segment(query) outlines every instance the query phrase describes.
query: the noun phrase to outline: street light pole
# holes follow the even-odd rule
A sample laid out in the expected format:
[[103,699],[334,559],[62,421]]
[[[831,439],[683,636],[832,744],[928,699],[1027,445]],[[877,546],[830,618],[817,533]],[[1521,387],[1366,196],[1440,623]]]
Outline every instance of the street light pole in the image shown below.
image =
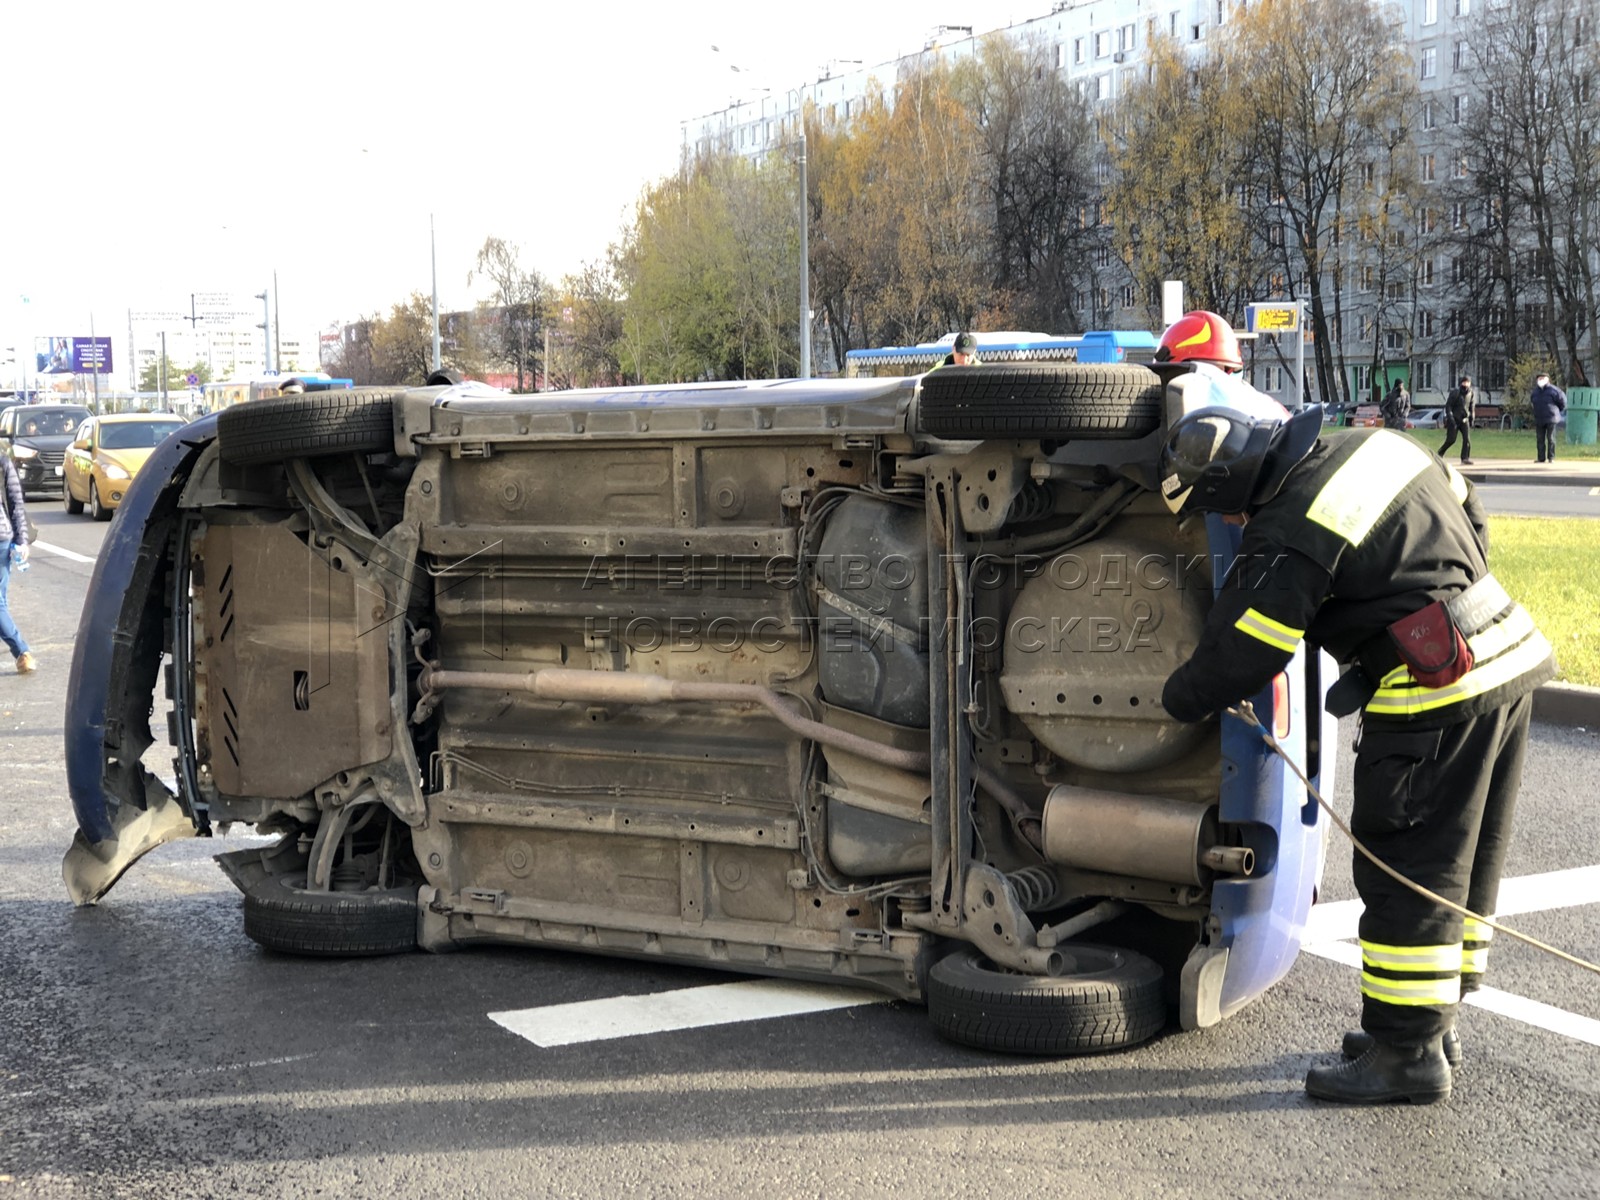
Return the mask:
[[264,332],[264,371],[269,372],[273,370],[271,339],[271,329],[269,299],[269,292],[265,289],[260,293],[254,294],[254,298],[262,301],[264,320],[259,326]]
[[434,215],[430,212],[430,253],[432,276],[432,372],[439,372],[442,368],[437,287],[436,246],[434,230]]
[[799,169],[800,293],[800,357],[799,378],[806,379],[811,377],[809,279],[809,252],[808,237],[809,213],[807,175],[807,152],[802,93],[799,117],[800,126],[799,147]]

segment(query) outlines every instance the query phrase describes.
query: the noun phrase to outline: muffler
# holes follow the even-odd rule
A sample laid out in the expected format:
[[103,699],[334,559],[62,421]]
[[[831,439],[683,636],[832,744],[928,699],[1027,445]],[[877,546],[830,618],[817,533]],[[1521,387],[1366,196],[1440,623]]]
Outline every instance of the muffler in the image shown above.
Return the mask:
[[1249,876],[1254,872],[1254,852],[1246,847],[1220,846],[1215,806],[1059,784],[1048,793],[1042,813],[1042,852],[1050,862],[1083,870],[1182,884],[1208,885],[1214,875]]

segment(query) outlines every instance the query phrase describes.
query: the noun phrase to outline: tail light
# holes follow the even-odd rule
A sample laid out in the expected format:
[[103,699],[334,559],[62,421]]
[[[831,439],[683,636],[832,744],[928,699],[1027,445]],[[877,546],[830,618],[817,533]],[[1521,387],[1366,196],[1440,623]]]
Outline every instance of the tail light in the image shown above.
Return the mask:
[[1290,686],[1287,673],[1280,673],[1273,679],[1272,694],[1273,718],[1272,722],[1274,738],[1281,741],[1289,735],[1291,726],[1290,695]]

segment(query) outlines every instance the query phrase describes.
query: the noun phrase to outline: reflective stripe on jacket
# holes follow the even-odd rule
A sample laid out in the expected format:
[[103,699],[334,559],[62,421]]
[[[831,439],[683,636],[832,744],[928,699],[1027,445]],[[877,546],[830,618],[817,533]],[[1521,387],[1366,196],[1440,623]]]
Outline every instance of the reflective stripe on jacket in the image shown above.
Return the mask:
[[[1450,599],[1487,574],[1487,520],[1468,480],[1408,436],[1383,430],[1327,431],[1307,459],[1292,471],[1277,496],[1254,512],[1243,534],[1240,552],[1215,600],[1200,644],[1188,663],[1170,678],[1162,700],[1178,719],[1193,720],[1261,691],[1284,668],[1302,639],[1327,650],[1345,664],[1392,623],[1440,599]],[[1470,640],[1477,660],[1472,670],[1445,689],[1423,689],[1403,669],[1386,675],[1365,711],[1370,723],[1415,726],[1445,725],[1491,710],[1545,682],[1555,674],[1551,648],[1521,606],[1513,602]]]

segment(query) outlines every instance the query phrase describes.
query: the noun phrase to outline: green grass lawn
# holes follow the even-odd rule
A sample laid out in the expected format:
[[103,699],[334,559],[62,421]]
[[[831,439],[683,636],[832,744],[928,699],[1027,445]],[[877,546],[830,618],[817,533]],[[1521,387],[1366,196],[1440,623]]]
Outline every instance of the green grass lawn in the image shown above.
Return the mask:
[[[1529,429],[1520,431],[1476,430],[1472,433],[1473,460],[1524,459],[1531,463],[1537,460],[1535,432]],[[1564,431],[1557,442],[1557,460],[1600,460],[1600,445],[1573,445],[1566,442]],[[1442,445],[1446,435],[1443,429],[1416,429],[1408,432],[1430,450],[1437,452]],[[1457,460],[1461,444],[1459,437],[1449,453],[1453,462]]]
[[1582,518],[1536,518],[1493,516],[1490,525],[1490,566],[1507,591],[1524,605],[1554,647],[1562,681],[1600,687],[1600,541],[1600,522]]

